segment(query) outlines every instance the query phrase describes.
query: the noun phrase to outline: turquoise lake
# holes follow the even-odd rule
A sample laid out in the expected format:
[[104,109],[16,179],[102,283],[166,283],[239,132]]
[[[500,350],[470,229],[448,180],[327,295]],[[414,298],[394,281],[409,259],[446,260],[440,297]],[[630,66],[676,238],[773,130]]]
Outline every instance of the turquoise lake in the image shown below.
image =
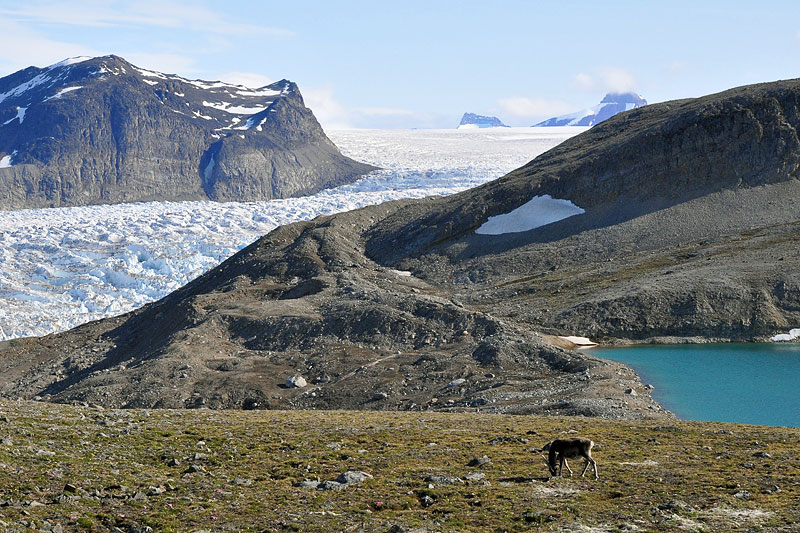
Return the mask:
[[653,398],[680,418],[689,420],[733,422],[764,425],[800,427],[800,344],[691,344],[687,345],[653,345],[589,350],[591,354],[627,364],[637,372],[644,383],[654,384]]

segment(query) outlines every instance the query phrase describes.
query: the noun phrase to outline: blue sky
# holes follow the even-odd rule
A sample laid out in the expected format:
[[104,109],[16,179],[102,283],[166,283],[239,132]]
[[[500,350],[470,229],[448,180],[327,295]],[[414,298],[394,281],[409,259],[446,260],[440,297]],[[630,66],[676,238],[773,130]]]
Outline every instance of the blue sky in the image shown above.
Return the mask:
[[512,125],[528,125],[545,118],[597,104],[606,91],[635,90],[651,102],[698,96],[750,83],[800,77],[800,2],[672,1],[668,2],[496,1],[279,1],[80,1],[0,0],[0,76],[30,65],[45,66],[70,56],[117,54],[142,67],[192,78],[241,82],[256,86],[285,77],[297,82],[308,104],[326,127],[455,127],[464,111],[495,115]]

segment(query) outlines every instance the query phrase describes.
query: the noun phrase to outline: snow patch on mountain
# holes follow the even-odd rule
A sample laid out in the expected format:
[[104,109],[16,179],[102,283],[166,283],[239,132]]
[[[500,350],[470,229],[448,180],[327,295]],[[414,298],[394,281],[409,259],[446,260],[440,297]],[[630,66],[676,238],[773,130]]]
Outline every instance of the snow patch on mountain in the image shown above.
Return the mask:
[[17,107],[17,115],[11,119],[8,120],[3,123],[3,125],[7,125],[15,120],[19,120],[20,125],[23,121],[28,107]]
[[549,194],[535,197],[519,207],[507,213],[491,217],[475,231],[479,235],[497,235],[527,231],[553,223],[575,215],[584,213],[586,211],[568,200],[552,198]]
[[75,56],[77,57],[68,58],[60,62],[54,64],[49,67],[50,69],[60,67],[68,66],[79,63],[89,60],[94,58],[88,56]]
[[60,98],[65,94],[83,88],[82,86],[70,86],[72,87],[67,87],[59,90],[56,94],[46,98],[45,100],[47,100],[55,98]]
[[218,103],[203,101],[203,106],[234,114],[254,114],[259,113],[267,109],[271,101],[264,102],[264,106],[257,107],[231,106],[231,102],[218,102]]

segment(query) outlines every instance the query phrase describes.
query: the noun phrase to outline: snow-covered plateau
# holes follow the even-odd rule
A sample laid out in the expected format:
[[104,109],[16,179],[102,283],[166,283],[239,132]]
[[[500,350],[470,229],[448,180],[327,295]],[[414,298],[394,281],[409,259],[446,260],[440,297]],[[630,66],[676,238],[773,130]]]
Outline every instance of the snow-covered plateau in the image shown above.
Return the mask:
[[326,132],[346,156],[382,167],[355,183],[302,198],[249,203],[161,202],[0,212],[0,340],[58,332],[92,320],[127,312],[168,294],[214,266],[277,226],[395,199],[452,194],[495,179],[586,128],[502,128],[466,130],[337,130]]

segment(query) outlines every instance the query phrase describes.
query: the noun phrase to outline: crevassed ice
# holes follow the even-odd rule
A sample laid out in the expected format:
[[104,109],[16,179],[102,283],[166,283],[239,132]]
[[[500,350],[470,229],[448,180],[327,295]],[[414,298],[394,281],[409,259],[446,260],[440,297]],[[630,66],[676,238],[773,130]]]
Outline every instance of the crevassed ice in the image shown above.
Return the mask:
[[345,155],[383,168],[356,182],[303,198],[246,203],[184,202],[160,202],[0,212],[0,340],[61,331],[88,321],[126,312],[162,297],[216,265],[276,226],[396,199],[450,194],[485,183],[519,166],[586,128],[496,128],[478,131],[438,130],[336,130],[326,132]]
[[535,197],[519,207],[507,213],[491,217],[481,226],[475,232],[484,235],[496,235],[528,231],[585,212],[585,210],[577,206],[568,200],[552,198],[549,194]]

